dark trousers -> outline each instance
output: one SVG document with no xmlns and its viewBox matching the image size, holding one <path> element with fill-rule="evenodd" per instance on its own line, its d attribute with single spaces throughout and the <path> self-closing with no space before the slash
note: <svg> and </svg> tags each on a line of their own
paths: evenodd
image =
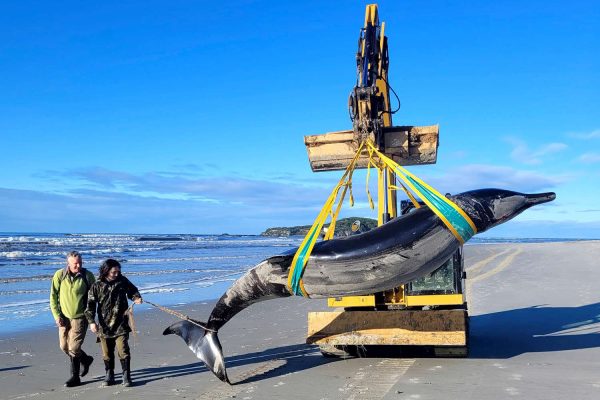
<svg viewBox="0 0 600 400">
<path fill-rule="evenodd" d="M 128 343 L 128 334 L 127 334 L 112 338 L 101 338 L 101 346 L 104 360 L 109 361 L 114 360 L 114 352 L 115 346 L 120 360 L 130 359 L 130 349 Z"/>
</svg>

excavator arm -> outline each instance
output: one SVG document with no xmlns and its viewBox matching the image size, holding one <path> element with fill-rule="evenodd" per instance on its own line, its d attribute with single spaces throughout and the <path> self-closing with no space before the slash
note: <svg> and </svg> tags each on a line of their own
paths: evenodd
<svg viewBox="0 0 600 400">
<path fill-rule="evenodd" d="M 384 143 L 383 128 L 392 126 L 391 116 L 393 112 L 390 108 L 389 88 L 387 75 L 389 63 L 387 47 L 387 38 L 384 33 L 385 23 L 379 23 L 377 5 L 368 5 L 365 16 L 365 24 L 360 33 L 356 57 L 357 79 L 356 84 L 349 97 L 349 108 L 355 140 L 359 142 L 366 139 L 371 139 L 378 146 L 380 150 L 384 152 Z"/>
</svg>

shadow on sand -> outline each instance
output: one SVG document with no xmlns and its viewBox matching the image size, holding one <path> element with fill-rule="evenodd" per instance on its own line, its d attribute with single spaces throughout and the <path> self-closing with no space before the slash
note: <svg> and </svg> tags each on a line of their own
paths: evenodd
<svg viewBox="0 0 600 400">
<path fill-rule="evenodd" d="M 600 302 L 578 307 L 556 307 L 536 306 L 474 316 L 470 318 L 471 327 L 470 338 L 470 358 L 510 358 L 524 353 L 537 352 L 552 352 L 600 347 Z"/>
<path fill-rule="evenodd" d="M 22 366 L 16 366 L 12 367 L 0 368 L 0 372 L 4 372 L 11 371 L 19 370 L 23 369 L 28 368 L 31 366 L 29 365 L 26 365 Z"/>
<path fill-rule="evenodd" d="M 302 344 L 283 346 L 266 350 L 261 352 L 249 353 L 226 358 L 226 364 L 229 370 L 235 367 L 256 364 L 258 368 L 248 371 L 239 377 L 233 372 L 230 377 L 233 384 L 247 383 L 308 369 L 331 362 L 333 360 L 322 357 L 317 346 Z M 150 382 L 167 378 L 172 378 L 205 372 L 209 372 L 199 359 L 198 362 L 177 366 L 171 366 L 147 368 L 132 371 L 132 378 L 134 382 L 134 386 L 143 385 Z M 280 362 L 270 367 L 260 368 L 261 365 L 274 360 L 280 360 Z"/>
<path fill-rule="evenodd" d="M 510 358 L 521 354 L 533 352 L 552 352 L 600 347 L 600 303 L 576 307 L 554 307 L 536 306 L 474 316 L 470 317 L 470 335 L 469 358 Z M 304 370 L 340 360 L 335 358 L 324 358 L 316 345 L 297 344 L 269 349 L 261 352 L 250 353 L 226 358 L 227 368 L 256 364 L 257 368 L 236 377 L 235 371 L 230 377 L 233 384 L 248 383 Z M 149 368 L 132 371 L 134 385 L 143 385 L 151 381 L 199 373 L 208 372 L 201 361 L 184 365 Z M 360 356 L 379 357 L 428 357 L 434 354 L 426 348 L 410 346 L 365 346 L 359 352 Z M 273 360 L 283 360 L 271 367 L 260 369 L 260 365 Z"/>
</svg>

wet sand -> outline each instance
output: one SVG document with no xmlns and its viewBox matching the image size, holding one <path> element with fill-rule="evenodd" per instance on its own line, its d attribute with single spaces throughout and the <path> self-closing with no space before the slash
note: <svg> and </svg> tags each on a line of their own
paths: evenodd
<svg viewBox="0 0 600 400">
<path fill-rule="evenodd" d="M 67 358 L 59 351 L 56 329 L 51 328 L 0 337 L 0 399 L 59 399 L 70 398 L 105 399 L 117 397 L 124 399 L 163 399 L 167 398 L 198 399 L 447 399 L 599 399 L 600 392 L 600 241 L 551 243 L 475 245 L 465 247 L 465 264 L 468 276 L 468 297 L 471 320 L 470 355 L 467 359 L 434 358 L 414 354 L 391 357 L 341 359 L 323 358 L 316 347 L 305 344 L 307 311 L 327 310 L 326 301 L 295 298 L 268 301 L 254 305 L 237 316 L 221 330 L 219 336 L 222 342 L 232 386 L 222 383 L 198 361 L 179 337 L 162 335 L 163 329 L 177 319 L 169 315 L 145 306 L 136 309 L 137 338 L 131 338 L 133 387 L 125 388 L 119 385 L 103 388 L 100 383 L 104 373 L 99 347 L 89 332 L 83 348 L 96 359 L 81 386 L 69 389 L 62 386 L 68 375 Z M 206 319 L 213 305 L 204 303 L 184 306 L 176 309 L 199 319 Z M 160 303 L 160 298 L 148 295 L 148 300 Z M 117 365 L 117 379 L 120 383 L 120 369 Z"/>
</svg>

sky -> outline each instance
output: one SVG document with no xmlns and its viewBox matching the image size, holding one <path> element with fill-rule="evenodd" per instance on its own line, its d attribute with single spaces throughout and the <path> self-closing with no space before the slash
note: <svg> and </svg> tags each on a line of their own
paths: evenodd
<svg viewBox="0 0 600 400">
<path fill-rule="evenodd" d="M 144 1 L 68 2 L 24 1 L 0 3 L 0 232 L 127 233 L 206 233 L 257 234 L 269 227 L 311 224 L 342 172 L 311 172 L 302 136 L 351 128 L 346 100 L 356 81 L 355 52 L 367 2 L 353 1 Z M 556 191 L 556 201 L 532 209 L 485 235 L 501 237 L 600 238 L 600 3 L 596 1 L 435 1 L 398 0 L 378 2 L 381 20 L 386 22 L 390 58 L 389 81 L 401 100 L 401 108 L 393 118 L 394 125 L 440 125 L 437 164 L 408 168 L 442 192 L 457 193 L 478 188 L 495 187 L 523 192 Z M 355 207 L 344 206 L 342 216 L 376 216 L 366 204 L 365 173 L 361 170 L 354 179 Z"/>
</svg>

